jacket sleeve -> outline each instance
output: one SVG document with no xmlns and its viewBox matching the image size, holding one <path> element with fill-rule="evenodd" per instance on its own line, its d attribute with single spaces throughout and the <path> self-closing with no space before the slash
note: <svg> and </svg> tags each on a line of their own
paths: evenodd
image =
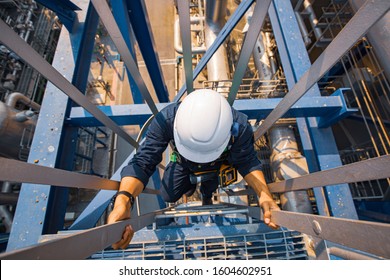
<svg viewBox="0 0 390 280">
<path fill-rule="evenodd" d="M 246 123 L 240 124 L 239 134 L 236 138 L 231 148 L 229 156 L 229 160 L 237 169 L 240 174 L 244 177 L 251 172 L 255 170 L 262 170 L 262 166 L 261 163 L 257 157 L 257 154 L 254 149 L 254 141 L 253 132 L 252 128 L 248 122 L 244 122 Z"/>
<path fill-rule="evenodd" d="M 172 137 L 172 125 L 169 125 L 170 121 L 167 117 L 167 115 L 159 112 L 151 123 L 148 129 L 143 142 L 138 149 L 134 157 L 130 160 L 128 165 L 123 168 L 121 172 L 121 177 L 134 177 L 140 180 L 146 186 L 150 178 L 155 171 L 157 165 L 161 162 L 163 153 L 166 149 L 168 144 Z"/>
</svg>

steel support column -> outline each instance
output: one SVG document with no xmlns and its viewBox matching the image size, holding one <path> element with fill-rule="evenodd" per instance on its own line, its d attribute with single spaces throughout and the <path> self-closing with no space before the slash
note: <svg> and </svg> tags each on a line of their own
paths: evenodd
<svg viewBox="0 0 390 280">
<path fill-rule="evenodd" d="M 127 6 L 130 20 L 141 52 L 144 59 L 157 96 L 160 103 L 161 102 L 169 102 L 169 96 L 167 88 L 164 80 L 162 71 L 154 40 L 152 33 L 149 19 L 145 5 L 143 0 L 127 0 Z"/>
<path fill-rule="evenodd" d="M 74 25 L 76 17 L 76 11 L 80 10 L 80 8 L 68 0 L 37 0 L 35 1 L 43 5 L 56 13 L 60 20 L 71 33 L 74 26 Z"/>
<path fill-rule="evenodd" d="M 289 89 L 293 88 L 295 84 L 301 77 L 311 66 L 310 60 L 300 33 L 299 27 L 294 14 L 294 10 L 290 1 L 277 0 L 273 0 L 269 12 L 271 21 L 286 77 Z M 305 155 L 308 162 L 310 172 L 332 168 L 342 165 L 333 134 L 330 128 L 326 128 L 322 129 L 318 128 L 318 120 L 315 118 L 298 118 L 297 123 Z M 338 217 L 357 219 L 357 215 L 349 188 L 347 184 L 341 184 L 332 188 L 325 187 L 323 193 L 320 189 L 315 191 L 318 208 L 321 215 L 332 215 Z M 307 97 L 318 97 L 320 94 L 318 86 L 314 85 L 306 94 Z"/>
<path fill-rule="evenodd" d="M 134 48 L 135 44 L 135 39 L 134 34 L 132 29 L 127 11 L 128 10 L 126 1 L 110 1 L 112 9 L 113 14 L 124 39 L 133 58 L 136 63 L 137 63 L 136 53 Z M 131 90 L 131 93 L 133 98 L 134 104 L 143 104 L 144 100 L 139 89 L 137 84 L 134 80 L 130 72 L 126 67 L 127 74 Z"/>
<path fill-rule="evenodd" d="M 53 205 L 54 195 L 54 187 L 43 185 L 30 185 L 28 186 L 22 186 L 19 197 L 19 202 L 15 212 L 13 225 L 10 234 L 7 251 L 13 250 L 32 245 L 37 243 L 41 235 L 45 233 L 48 225 L 49 221 L 58 220 L 58 217 L 52 217 L 48 210 Z M 42 104 L 29 157 L 28 162 L 42 165 L 52 167 L 56 166 L 60 155 L 59 147 L 62 139 L 63 125 L 67 108 L 64 104 L 68 104 L 69 97 L 51 83 L 48 83 Z M 76 59 L 81 41 L 83 26 L 86 20 L 89 0 L 80 0 L 75 3 L 83 10 L 77 12 L 78 19 L 74 29 L 76 33 L 70 34 L 66 28 L 62 29 L 57 50 L 52 65 L 57 69 L 61 69 L 61 74 L 68 79 L 72 79 Z"/>
</svg>

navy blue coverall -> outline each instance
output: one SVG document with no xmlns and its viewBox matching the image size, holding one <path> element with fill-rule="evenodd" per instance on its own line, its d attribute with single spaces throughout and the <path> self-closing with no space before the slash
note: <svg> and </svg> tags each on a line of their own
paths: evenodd
<svg viewBox="0 0 390 280">
<path fill-rule="evenodd" d="M 174 145 L 174 134 L 173 129 L 175 116 L 180 103 L 176 103 L 167 106 L 158 113 L 150 125 L 145 137 L 145 141 L 139 147 L 134 157 L 130 160 L 129 164 L 122 169 L 121 174 L 122 178 L 128 176 L 137 178 L 146 186 L 150 177 L 155 171 L 157 165 L 161 162 L 163 153 L 170 142 Z M 232 108 L 233 117 L 232 136 L 227 148 L 221 156 L 236 168 L 240 174 L 244 177 L 249 173 L 255 170 L 263 170 L 254 148 L 253 130 L 247 120 L 246 115 Z M 201 164 L 192 162 L 179 155 L 179 160 L 168 164 L 164 172 L 162 183 L 160 190 L 163 198 L 166 202 L 175 202 L 182 197 L 183 194 L 192 192 L 196 187 L 190 180 L 190 174 L 193 173 L 207 170 L 218 169 L 223 161 L 218 159 L 214 162 Z M 218 179 L 216 175 L 215 179 L 202 183 L 201 190 L 203 197 L 211 197 L 218 186 Z"/>
</svg>

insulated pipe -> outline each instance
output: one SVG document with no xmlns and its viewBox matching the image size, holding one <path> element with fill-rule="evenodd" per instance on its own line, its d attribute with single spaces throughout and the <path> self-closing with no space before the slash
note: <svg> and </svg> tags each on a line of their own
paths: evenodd
<svg viewBox="0 0 390 280">
<path fill-rule="evenodd" d="M 304 165 L 306 163 L 304 158 L 299 151 L 294 132 L 289 126 L 276 126 L 269 131 L 269 136 L 272 152 L 270 160 L 272 169 L 277 180 L 283 180 L 295 177 L 295 174 L 301 173 L 302 176 L 306 169 Z M 309 197 L 306 191 L 294 191 L 290 192 L 286 192 L 280 195 L 282 209 L 284 210 L 303 213 L 312 213 L 312 209 Z"/>
<path fill-rule="evenodd" d="M 305 0 L 303 3 L 303 5 L 309 16 L 310 23 L 313 29 L 316 39 L 319 40 L 322 38 L 322 29 L 317 27 L 318 21 L 311 3 L 310 0 Z"/>
<path fill-rule="evenodd" d="M 211 47 L 217 36 L 225 24 L 225 20 L 227 8 L 227 0 L 206 0 L 205 19 L 205 42 L 207 48 Z M 207 65 L 208 80 L 213 81 L 224 81 L 230 79 L 229 74 L 230 72 L 228 64 L 226 48 L 222 45 L 215 53 L 209 61 Z"/>
<path fill-rule="evenodd" d="M 378 58 L 379 62 L 384 70 L 388 81 L 390 81 L 390 20 L 390 12 L 387 12 L 378 22 L 369 29 L 367 36 L 370 42 L 373 46 L 373 49 L 376 54 Z M 355 13 L 365 2 L 365 0 L 349 0 L 350 4 Z"/>
<path fill-rule="evenodd" d="M 21 93 L 17 92 L 14 92 L 8 96 L 6 100 L 6 105 L 12 108 L 15 108 L 18 101 L 19 102 L 20 102 L 27 106 L 28 106 L 37 111 L 41 110 L 40 109 L 40 105 L 36 103 L 31 100 L 26 96 Z"/>
<path fill-rule="evenodd" d="M 265 32 L 261 32 L 256 42 L 252 52 L 254 63 L 258 73 L 259 80 L 271 80 L 274 73 L 272 73 L 271 69 L 270 60 L 268 56 L 267 48 L 266 47 L 267 41 L 266 37 Z M 249 26 L 253 15 L 253 6 L 248 11 L 246 17 L 247 22 L 246 27 Z M 246 33 L 248 28 L 244 28 Z M 269 83 L 264 83 L 267 84 Z"/>
<path fill-rule="evenodd" d="M 182 54 L 183 54 L 183 49 L 181 44 L 180 27 L 180 20 L 178 19 L 177 18 L 174 24 L 174 47 L 177 53 Z M 197 47 L 192 47 L 191 53 L 195 54 L 202 54 L 206 52 L 206 47 L 204 46 L 199 46 Z M 190 19 L 190 23 L 193 24 L 198 24 L 202 21 L 204 21 L 204 17 L 191 17 Z"/>
<path fill-rule="evenodd" d="M 270 32 L 266 32 L 264 33 L 265 39 L 264 44 L 265 44 L 268 57 L 270 62 L 271 70 L 272 74 L 274 75 L 277 71 L 278 70 L 277 68 L 275 56 L 274 52 L 272 49 L 272 41 L 271 37 L 272 37 Z"/>
</svg>

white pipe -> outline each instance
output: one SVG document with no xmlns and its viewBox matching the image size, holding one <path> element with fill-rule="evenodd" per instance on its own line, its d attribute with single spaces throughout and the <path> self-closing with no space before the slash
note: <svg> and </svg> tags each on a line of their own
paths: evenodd
<svg viewBox="0 0 390 280">
<path fill-rule="evenodd" d="M 212 45 L 225 23 L 225 19 L 227 7 L 227 0 L 206 0 L 206 9 L 205 32 L 205 41 L 208 48 Z M 230 73 L 227 57 L 226 48 L 222 45 L 214 54 L 207 64 L 208 80 L 211 81 L 225 81 L 230 79 L 229 75 Z"/>
<path fill-rule="evenodd" d="M 177 53 L 178 52 L 179 54 L 183 54 L 183 49 L 181 44 L 180 29 L 180 22 L 177 18 L 174 24 L 174 47 Z M 206 48 L 205 46 L 202 46 L 198 47 L 192 47 L 192 53 L 195 54 L 202 54 L 206 52 Z M 202 21 L 204 21 L 204 17 L 191 17 L 190 19 L 190 23 L 193 24 L 198 24 Z"/>
<path fill-rule="evenodd" d="M 17 92 L 14 92 L 8 96 L 6 100 L 6 105 L 12 108 L 15 108 L 18 101 L 19 102 L 20 102 L 27 106 L 28 106 L 37 111 L 41 110 L 40 109 L 40 105 L 38 103 L 34 102 L 30 99 L 21 93 Z"/>
</svg>

